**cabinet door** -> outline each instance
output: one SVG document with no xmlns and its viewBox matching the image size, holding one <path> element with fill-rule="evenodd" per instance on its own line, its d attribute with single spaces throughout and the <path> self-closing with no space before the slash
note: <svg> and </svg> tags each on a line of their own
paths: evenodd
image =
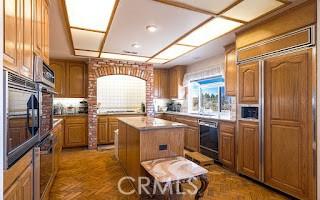
<svg viewBox="0 0 320 200">
<path fill-rule="evenodd" d="M 108 142 L 108 126 L 106 122 L 104 123 L 98 123 L 97 135 L 98 139 L 98 144 L 107 144 Z"/>
<path fill-rule="evenodd" d="M 252 63 L 244 64 L 239 66 L 239 103 L 244 104 L 249 103 L 258 104 L 259 102 L 259 64 L 258 62 L 254 62 Z"/>
<path fill-rule="evenodd" d="M 53 60 L 50 61 L 50 66 L 53 71 L 54 71 L 55 75 L 55 92 L 58 93 L 54 96 L 59 97 L 66 97 L 66 66 L 65 62 L 61 61 Z"/>
<path fill-rule="evenodd" d="M 49 63 L 49 6 L 47 0 L 42 0 L 42 31 L 41 35 L 42 43 L 42 56 L 44 60 L 48 65 Z"/>
<path fill-rule="evenodd" d="M 226 95 L 229 96 L 236 96 L 237 78 L 236 58 L 235 48 L 233 45 L 232 47 L 228 47 L 230 48 L 225 52 L 225 87 Z"/>
<path fill-rule="evenodd" d="M 169 88 L 170 98 L 178 98 L 178 86 L 177 82 L 178 78 L 177 80 L 178 73 L 176 69 L 170 69 L 169 74 L 169 80 L 170 84 Z"/>
<path fill-rule="evenodd" d="M 168 75 L 168 70 L 161 70 L 160 73 L 160 97 L 163 98 L 169 98 L 169 94 L 168 90 L 169 92 L 168 83 L 169 78 Z"/>
<path fill-rule="evenodd" d="M 118 152 L 119 160 L 123 168 L 126 170 L 127 160 L 127 125 L 124 123 L 120 121 L 119 124 L 119 128 L 118 145 Z"/>
<path fill-rule="evenodd" d="M 231 169 L 234 169 L 235 164 L 234 162 L 235 158 L 234 145 L 235 147 L 234 138 L 234 126 L 235 125 L 231 124 L 220 123 L 219 142 L 219 158 L 223 165 Z"/>
<path fill-rule="evenodd" d="M 270 185 L 289 193 L 301 199 L 312 199 L 312 189 L 314 186 L 312 182 L 313 173 L 312 130 L 311 120 L 312 118 L 312 100 L 311 87 L 312 83 L 311 58 L 311 52 L 307 51 L 303 51 L 298 53 L 267 59 L 264 66 L 265 74 L 265 129 L 264 133 L 265 137 L 265 182 Z"/>
<path fill-rule="evenodd" d="M 239 171 L 243 174 L 256 179 L 259 179 L 259 127 L 258 123 L 253 122 L 245 122 L 241 121 L 240 123 L 239 121 L 239 141 L 238 145 L 239 149 Z"/>
<path fill-rule="evenodd" d="M 115 142 L 114 141 L 114 132 L 117 128 L 118 130 L 118 122 L 109 122 L 108 138 L 108 142 L 111 143 Z"/>
<path fill-rule="evenodd" d="M 18 26 L 20 18 L 20 8 L 19 1 L 15 0 L 4 0 L 4 56 L 4 67 L 13 71 L 19 73 L 18 52 L 18 39 L 19 37 Z"/>
<path fill-rule="evenodd" d="M 68 67 L 68 71 L 67 75 L 68 81 L 68 97 L 79 98 L 85 97 L 86 95 L 86 68 L 84 64 L 83 63 L 73 62 L 69 62 Z"/>
<path fill-rule="evenodd" d="M 154 97 L 156 98 L 160 98 L 160 77 L 161 73 L 160 75 L 160 70 L 158 69 L 154 69 Z"/>
<path fill-rule="evenodd" d="M 185 148 L 186 148 L 192 151 L 199 151 L 199 132 L 197 128 L 189 127 L 187 128 L 185 128 Z"/>
<path fill-rule="evenodd" d="M 80 124 L 66 124 L 65 133 L 65 146 L 68 147 L 76 147 L 85 146 L 87 143 L 87 136 L 86 131 L 87 127 L 86 124 L 82 124 L 82 123 Z"/>
<path fill-rule="evenodd" d="M 32 50 L 33 44 L 32 36 L 33 31 L 32 12 L 32 0 L 19 0 L 17 1 L 21 1 L 21 18 L 20 35 L 20 39 L 19 39 L 21 46 L 20 52 L 21 54 L 21 61 L 20 74 L 28 78 L 33 79 L 33 48 Z"/>
<path fill-rule="evenodd" d="M 6 192 L 5 190 L 4 196 L 4 200 L 18 200 L 22 199 L 21 196 L 20 184 L 19 181 L 16 181 Z"/>
<path fill-rule="evenodd" d="M 32 200 L 33 198 L 33 166 L 34 165 L 30 164 L 20 177 L 18 181 L 20 182 L 21 198 L 21 199 L 26 200 Z"/>
<path fill-rule="evenodd" d="M 44 0 L 33 0 L 33 49 L 36 54 L 40 56 L 41 56 L 42 52 L 42 40 L 41 36 L 42 31 L 41 27 L 42 13 L 42 1 Z"/>
</svg>

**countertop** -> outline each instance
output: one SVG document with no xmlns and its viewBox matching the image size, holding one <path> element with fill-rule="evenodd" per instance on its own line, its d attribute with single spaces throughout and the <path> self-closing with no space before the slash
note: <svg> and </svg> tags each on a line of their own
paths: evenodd
<svg viewBox="0 0 320 200">
<path fill-rule="evenodd" d="M 104 113 L 98 113 L 97 116 L 114 115 L 146 115 L 146 113 L 138 112 L 106 112 Z"/>
<path fill-rule="evenodd" d="M 133 127 L 139 130 L 147 130 L 160 129 L 179 128 L 187 127 L 187 125 L 175 122 L 173 122 L 161 119 L 150 117 L 118 117 L 117 119 L 127 124 L 128 125 Z"/>
<path fill-rule="evenodd" d="M 211 115 L 197 114 L 193 113 L 179 112 L 168 111 L 166 112 L 157 112 L 154 114 L 168 114 L 177 115 L 193 117 L 201 119 L 205 119 L 218 120 L 232 122 L 236 122 L 236 116 L 235 116 L 228 114 L 223 114 Z"/>
<path fill-rule="evenodd" d="M 55 118 L 56 117 L 67 117 L 72 116 L 70 117 L 75 116 L 88 116 L 88 114 L 86 113 L 75 113 L 73 114 L 66 114 L 56 115 L 52 116 Z"/>
</svg>

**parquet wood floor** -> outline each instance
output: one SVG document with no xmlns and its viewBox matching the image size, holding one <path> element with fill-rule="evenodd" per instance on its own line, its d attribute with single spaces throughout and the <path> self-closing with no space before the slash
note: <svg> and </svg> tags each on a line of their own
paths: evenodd
<svg viewBox="0 0 320 200">
<path fill-rule="evenodd" d="M 61 159 L 60 168 L 53 185 L 50 194 L 50 200 L 134 200 L 139 199 L 136 194 L 129 196 L 121 195 L 117 188 L 118 180 L 125 175 L 122 170 L 118 162 L 114 159 L 113 150 L 109 150 L 100 152 L 93 150 L 71 150 L 63 151 Z M 209 178 L 209 186 L 203 200 L 276 200 L 289 199 L 289 198 L 253 182 L 245 178 L 241 177 L 226 170 L 216 165 L 210 167 L 208 176 Z M 173 197 L 173 199 L 177 199 L 190 200 L 195 198 L 190 195 Z M 124 184 L 125 191 L 131 189 L 131 186 L 128 182 Z"/>
</svg>

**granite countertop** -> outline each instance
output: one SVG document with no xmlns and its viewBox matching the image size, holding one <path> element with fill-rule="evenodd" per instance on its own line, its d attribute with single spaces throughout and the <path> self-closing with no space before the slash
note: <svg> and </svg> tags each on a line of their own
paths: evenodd
<svg viewBox="0 0 320 200">
<path fill-rule="evenodd" d="M 68 114 L 64 113 L 66 114 L 56 115 L 54 115 L 54 117 L 58 117 L 73 116 L 88 116 L 88 114 L 86 113 L 80 113 Z"/>
<path fill-rule="evenodd" d="M 140 112 L 103 112 L 101 113 L 97 113 L 98 116 L 109 115 L 146 115 L 146 113 Z"/>
<path fill-rule="evenodd" d="M 161 119 L 150 117 L 119 117 L 118 120 L 123 122 L 130 126 L 131 126 L 139 130 L 147 130 L 160 129 L 179 128 L 187 127 L 187 125 L 175 122 L 173 122 Z"/>
<path fill-rule="evenodd" d="M 62 122 L 63 122 L 63 119 L 53 119 L 53 129 Z"/>
<path fill-rule="evenodd" d="M 235 116 L 228 114 L 221 114 L 213 115 L 197 114 L 193 113 L 179 112 L 168 111 L 164 112 L 158 112 L 154 114 L 170 114 L 175 115 L 188 116 L 203 119 L 208 119 L 219 120 L 223 121 L 236 122 L 236 116 L 234 115 Z"/>
</svg>

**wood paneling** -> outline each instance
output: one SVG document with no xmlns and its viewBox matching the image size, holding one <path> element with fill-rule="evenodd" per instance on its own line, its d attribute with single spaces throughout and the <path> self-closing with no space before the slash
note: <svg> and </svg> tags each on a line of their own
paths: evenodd
<svg viewBox="0 0 320 200">
<path fill-rule="evenodd" d="M 220 161 L 224 164 L 223 165 L 232 170 L 235 168 L 235 139 L 234 126 L 236 126 L 232 123 L 221 122 L 220 124 L 219 131 L 219 157 Z"/>
<path fill-rule="evenodd" d="M 126 170 L 127 162 L 127 125 L 124 123 L 120 121 L 119 124 L 119 131 L 118 142 L 118 146 L 119 160 L 121 164 L 124 169 L 125 170 Z"/>
<path fill-rule="evenodd" d="M 54 71 L 55 75 L 55 92 L 58 94 L 55 94 L 55 97 L 66 97 L 66 63 L 62 61 L 61 61 L 54 60 L 50 62 L 50 66 L 53 71 Z"/>
<path fill-rule="evenodd" d="M 33 45 L 34 51 L 37 55 L 41 56 L 42 52 L 42 13 L 42 1 L 44 0 L 33 0 L 33 23 Z"/>
<path fill-rule="evenodd" d="M 3 196 L 5 200 L 18 200 L 22 199 L 21 196 L 21 191 L 20 184 L 17 180 L 4 194 L 4 196 Z"/>
<path fill-rule="evenodd" d="M 186 149 L 193 151 L 199 151 L 199 133 L 199 129 L 197 128 L 191 127 L 187 127 L 186 129 L 185 127 L 185 132 L 184 137 L 185 145 L 184 145 Z"/>
<path fill-rule="evenodd" d="M 239 66 L 239 103 L 242 104 L 258 104 L 259 102 L 259 63 L 257 62 L 251 62 L 253 63 L 243 64 Z"/>
<path fill-rule="evenodd" d="M 273 38 L 269 41 L 262 41 L 262 43 L 255 46 L 255 45 L 250 48 L 247 48 L 243 50 L 238 50 L 238 61 L 241 61 L 250 58 L 258 56 L 261 56 L 265 54 L 270 53 L 284 49 L 291 47 L 298 46 L 304 44 L 310 44 L 311 40 L 310 36 L 311 37 L 309 29 L 304 29 L 304 30 L 295 34 L 284 37 L 280 36 L 281 37 L 277 39 Z"/>
<path fill-rule="evenodd" d="M 26 200 L 32 200 L 33 198 L 33 167 L 31 163 L 23 173 L 19 179 L 20 185 L 21 195 L 21 199 Z"/>
<path fill-rule="evenodd" d="M 49 63 L 49 5 L 47 0 L 42 0 L 42 15 L 41 13 L 42 20 L 42 24 L 41 31 L 42 29 L 41 37 L 42 43 L 41 41 L 42 46 L 41 51 L 42 49 L 42 56 L 44 60 L 48 65 Z"/>
<path fill-rule="evenodd" d="M 98 116 L 98 120 L 97 135 L 98 144 L 107 144 L 109 142 L 108 139 L 108 120 L 106 116 Z"/>
<path fill-rule="evenodd" d="M 238 168 L 239 172 L 245 175 L 255 179 L 259 179 L 259 127 L 258 123 L 252 122 L 248 122 L 240 121 L 239 123 L 239 127 L 238 156 Z"/>
<path fill-rule="evenodd" d="M 87 118 L 86 116 L 84 117 L 65 117 L 65 126 L 64 143 L 64 147 L 78 147 L 85 146 L 87 145 L 88 135 L 88 125 Z"/>
<path fill-rule="evenodd" d="M 108 139 L 110 143 L 113 143 L 114 141 L 114 134 L 116 129 L 117 131 L 118 127 L 118 122 L 109 122 L 108 131 Z"/>
<path fill-rule="evenodd" d="M 308 25 L 316 23 L 316 1 L 310 0 L 300 5 L 290 9 L 278 15 L 273 17 L 267 21 L 264 21 L 238 34 L 236 38 L 236 49 L 244 47 L 262 40 L 274 37 L 282 34 L 288 32 L 304 27 Z"/>
<path fill-rule="evenodd" d="M 236 57 L 235 44 L 232 44 L 225 47 L 225 92 L 227 96 L 236 96 L 237 92 L 237 74 Z"/>
<path fill-rule="evenodd" d="M 311 93 L 311 56 L 309 51 L 303 51 L 302 52 L 290 54 L 274 58 L 267 59 L 265 62 L 265 182 L 270 185 L 297 197 L 303 199 L 307 199 L 312 198 L 311 189 L 314 185 L 310 185 L 312 177 L 312 133 L 309 124 L 312 117 L 311 104 L 312 104 Z"/>
</svg>

